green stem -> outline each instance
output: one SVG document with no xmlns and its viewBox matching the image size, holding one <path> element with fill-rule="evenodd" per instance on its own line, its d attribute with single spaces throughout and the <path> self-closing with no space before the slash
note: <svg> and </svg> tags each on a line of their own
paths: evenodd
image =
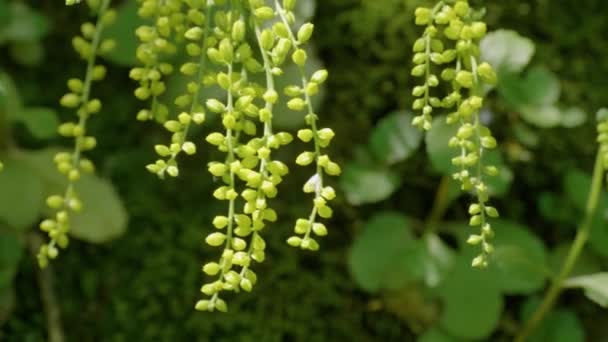
<svg viewBox="0 0 608 342">
<path fill-rule="evenodd" d="M 563 284 L 570 274 L 589 237 L 592 224 L 598 205 L 602 186 L 602 182 L 604 170 L 601 159 L 601 154 L 598 152 L 595 163 L 593 177 L 589 196 L 587 202 L 585 216 L 579 227 L 573 243 L 563 264 L 558 274 L 547 291 L 540 305 L 514 340 L 516 342 L 524 342 L 529 336 L 542 321 L 545 316 L 550 312 L 553 307 L 563 288 Z"/>
<path fill-rule="evenodd" d="M 40 289 L 40 294 L 47 322 L 47 326 L 48 342 L 62 342 L 65 340 L 61 321 L 61 315 L 59 306 L 57 302 L 53 286 L 53 274 L 50 266 L 44 269 L 37 267 L 35 267 L 38 282 Z M 31 233 L 28 238 L 29 248 L 35 261 L 37 259 L 37 254 L 43 243 L 43 238 L 37 233 Z"/>
<path fill-rule="evenodd" d="M 449 206 L 450 201 L 449 198 L 449 188 L 450 178 L 447 176 L 443 176 L 441 180 L 435 196 L 434 203 L 430 213 L 425 223 L 425 235 L 433 233 L 436 231 L 440 221 L 444 217 L 445 213 Z"/>
</svg>

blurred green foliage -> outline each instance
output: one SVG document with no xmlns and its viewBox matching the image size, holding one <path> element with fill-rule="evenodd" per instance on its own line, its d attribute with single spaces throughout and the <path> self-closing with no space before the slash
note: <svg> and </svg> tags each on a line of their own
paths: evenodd
<svg viewBox="0 0 608 342">
<path fill-rule="evenodd" d="M 419 33 L 413 22 L 413 10 L 423 1 L 385 0 L 330 0 L 317 2 L 315 44 L 320 60 L 331 72 L 321 109 L 324 122 L 337 131 L 333 153 L 346 166 L 340 182 L 343 198 L 333 224 L 336 228 L 324 242 L 320 254 L 299 254 L 284 244 L 293 218 L 306 209 L 290 191 L 284 191 L 276 205 L 283 218 L 269 233 L 269 259 L 259 268 L 259 285 L 254 292 L 231 298 L 231 312 L 226 315 L 193 313 L 201 281 L 200 260 L 210 257 L 202 242 L 218 204 L 208 200 L 213 185 L 200 161 L 187 160 L 181 179 L 160 183 L 142 167 L 155 158 L 151 146 L 163 140 L 162 129 L 133 120 L 138 107 L 126 66 L 133 61 L 120 47 L 108 70 L 109 79 L 94 90 L 106 105 L 102 114 L 90 122 L 100 144 L 93 155 L 100 175 L 111 179 L 129 213 L 129 228 L 123 237 L 96 246 L 76 241 L 54 267 L 56 292 L 68 341 L 405 341 L 428 341 L 506 340 L 517 328 L 517 321 L 528 316 L 538 302 L 537 295 L 561 260 L 582 214 L 595 149 L 593 112 L 606 104 L 608 65 L 607 21 L 602 15 L 608 8 L 604 0 L 530 1 L 486 2 L 489 30 L 503 29 L 501 39 L 527 57 L 501 70 L 501 83 L 492 94 L 487 116 L 502 146 L 494 158 L 502 161 L 504 173 L 494 188 L 503 219 L 496 227 L 496 267 L 485 273 L 469 269 L 471 251 L 462 246 L 466 235 L 466 202 L 458 198 L 450 181 L 444 189 L 440 178 L 450 173 L 445 126 L 425 137 L 409 127 L 411 45 Z M 35 150 L 64 143 L 47 129 L 70 113 L 54 112 L 68 76 L 82 73 L 83 67 L 69 48 L 70 39 L 87 13 L 83 8 L 64 8 L 61 2 L 14 1 L 0 0 L 0 19 L 0 37 L 0 69 L 15 82 L 17 92 L 4 98 L 9 101 L 19 101 L 24 109 L 10 112 L 14 143 L 24 149 Z M 10 292 L 0 292 L 0 341 L 41 341 L 46 337 L 46 321 L 36 281 L 36 267 L 14 229 L 1 228 L 0 233 L 0 290 L 15 282 Z M 584 299 L 583 291 L 570 291 L 534 337 L 534 341 L 598 341 L 608 337 L 608 318 L 599 306 Z M 605 220 L 608 200 L 604 195 L 589 246 L 576 268 L 576 276 L 607 270 L 608 232 Z M 428 220 L 437 193 L 445 192 L 445 220 Z M 302 172 L 284 184 L 282 189 L 295 189 L 306 180 Z M 35 207 L 9 205 L 6 217 L 19 214 L 17 209 L 34 211 Z M 585 288 L 588 296 L 605 297 L 604 289 Z M 592 285 L 598 279 L 580 279 L 571 286 Z M 33 225 L 37 216 L 33 218 L 13 225 Z M 129 41 L 128 30 L 114 33 Z M 26 188 L 34 192 L 37 182 L 30 180 Z M 11 28 L 31 21 L 27 30 Z M 3 309 L 11 305 L 14 309 L 9 317 Z M 434 225 L 432 233 L 423 234 L 427 226 Z M 5 182 L 0 191 L 11 190 Z"/>
</svg>

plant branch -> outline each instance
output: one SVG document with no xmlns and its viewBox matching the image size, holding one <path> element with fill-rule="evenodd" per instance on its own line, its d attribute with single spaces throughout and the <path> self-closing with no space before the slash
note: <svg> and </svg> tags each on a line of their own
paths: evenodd
<svg viewBox="0 0 608 342">
<path fill-rule="evenodd" d="M 425 222 L 425 234 L 430 234 L 436 231 L 437 227 L 444 215 L 449 206 L 450 202 L 449 195 L 449 188 L 450 178 L 447 176 L 442 176 L 439 186 L 435 195 L 433 206 L 428 217 Z"/>
<path fill-rule="evenodd" d="M 50 266 L 45 268 L 35 267 L 38 282 L 40 289 L 40 294 L 47 322 L 48 342 L 62 342 L 65 340 L 61 322 L 61 315 L 60 310 L 53 288 L 53 274 Z M 29 248 L 34 259 L 37 263 L 37 255 L 39 250 L 43 243 L 43 238 L 37 233 L 33 233 L 28 236 Z"/>
<path fill-rule="evenodd" d="M 563 264 L 558 274 L 547 291 L 540 305 L 514 340 L 516 342 L 524 342 L 529 336 L 542 321 L 545 316 L 550 312 L 554 305 L 562 290 L 564 281 L 568 278 L 573 268 L 589 237 L 592 224 L 597 209 L 602 186 L 602 182 L 604 170 L 601 158 L 601 154 L 598 152 L 595 163 L 593 177 L 590 192 L 587 201 L 585 216 L 579 227 L 573 243 Z"/>
</svg>

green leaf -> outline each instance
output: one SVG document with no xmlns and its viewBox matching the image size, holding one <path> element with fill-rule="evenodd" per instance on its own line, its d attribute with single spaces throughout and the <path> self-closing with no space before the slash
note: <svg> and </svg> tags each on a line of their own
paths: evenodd
<svg viewBox="0 0 608 342">
<path fill-rule="evenodd" d="M 530 106 L 526 105 L 526 106 L 521 107 L 520 112 L 522 119 L 531 124 L 541 128 L 550 128 L 558 126 L 562 120 L 561 111 L 555 106 Z"/>
<path fill-rule="evenodd" d="M 564 286 L 571 288 L 582 288 L 584 291 L 587 298 L 605 308 L 608 308 L 608 272 L 603 272 L 594 274 L 574 277 L 565 281 Z"/>
<path fill-rule="evenodd" d="M 83 204 L 82 212 L 72 215 L 70 236 L 92 243 L 103 243 L 116 238 L 124 233 L 127 226 L 128 216 L 123 204 L 111 183 L 94 175 L 83 174 L 81 178 L 76 184 L 75 188 Z M 66 177 L 58 173 L 53 164 L 53 156 L 61 149 L 50 148 L 36 151 L 21 151 L 22 158 L 41 179 L 46 194 L 62 193 L 67 185 Z M 47 207 L 47 214 L 53 214 Z"/>
<path fill-rule="evenodd" d="M 4 170 L 0 174 L 0 220 L 12 228 L 22 230 L 28 229 L 36 223 L 43 209 L 44 198 L 43 187 L 41 179 L 31 168 L 27 163 L 15 156 L 8 156 L 4 162 L 5 166 Z"/>
<path fill-rule="evenodd" d="M 409 220 L 399 213 L 383 212 L 373 217 L 366 223 L 361 232 L 356 238 L 349 254 L 349 265 L 354 278 L 360 287 L 370 292 L 375 292 L 382 289 L 399 289 L 405 286 L 409 281 L 421 279 L 423 275 L 423 270 L 420 262 L 423 254 L 423 246 L 420 241 L 415 239 L 411 234 Z"/>
<path fill-rule="evenodd" d="M 520 72 L 527 66 L 535 52 L 535 47 L 533 41 L 520 35 L 516 32 L 511 30 L 499 30 L 488 33 L 480 43 L 481 59 L 490 63 L 499 73 L 508 72 Z"/>
<path fill-rule="evenodd" d="M 346 165 L 343 174 L 340 178 L 341 186 L 346 196 L 347 201 L 353 205 L 359 205 L 378 202 L 389 198 L 399 187 L 401 183 L 400 177 L 391 170 L 384 169 L 380 169 L 360 164 L 351 163 Z"/>
<path fill-rule="evenodd" d="M 82 211 L 72 216 L 70 235 L 79 239 L 92 243 L 104 243 L 121 236 L 126 230 L 128 220 L 128 216 L 122 202 L 111 183 L 96 176 L 90 175 L 84 175 L 76 184 L 75 188 L 83 203 L 83 207 Z"/>
<path fill-rule="evenodd" d="M 529 123 L 542 128 L 550 128 L 559 125 L 562 121 L 563 116 L 561 111 L 555 106 L 560 94 L 560 83 L 558 78 L 551 72 L 545 68 L 541 67 L 535 67 L 528 72 L 525 78 L 521 78 L 513 74 L 503 76 L 498 87 L 499 92 L 507 104 L 519 112 L 524 120 Z"/>
<path fill-rule="evenodd" d="M 485 272 L 471 267 L 471 259 L 469 255 L 462 254 L 457 258 L 453 269 L 439 289 L 439 294 L 443 300 L 444 309 L 439 322 L 441 327 L 447 332 L 462 339 L 485 339 L 492 333 L 498 324 L 503 307 L 503 301 L 497 281 L 490 272 Z"/>
<path fill-rule="evenodd" d="M 56 111 L 50 108 L 40 107 L 31 107 L 26 109 L 15 118 L 18 121 L 23 123 L 34 137 L 41 139 L 48 139 L 57 135 L 57 129 L 59 125 L 59 120 Z"/>
<path fill-rule="evenodd" d="M 455 255 L 454 251 L 447 245 L 443 241 L 437 234 L 428 234 L 423 237 L 424 249 L 424 277 L 425 283 L 429 288 L 433 288 L 437 286 L 441 283 L 445 276 L 452 267 Z"/>
<path fill-rule="evenodd" d="M 412 115 L 407 112 L 396 112 L 382 119 L 372 131 L 370 141 L 370 149 L 377 159 L 389 165 L 403 161 L 412 155 L 418 148 L 422 139 L 422 133 L 411 124 L 412 120 Z"/>
<path fill-rule="evenodd" d="M 434 169 L 442 174 L 451 176 L 457 169 L 451 162 L 452 158 L 458 153 L 458 149 L 448 147 L 448 143 L 451 137 L 455 136 L 458 128 L 456 125 L 448 125 L 444 117 L 435 117 L 432 123 L 432 129 L 427 132 L 425 138 L 427 153 Z"/>
<path fill-rule="evenodd" d="M 496 234 L 495 242 L 493 242 L 495 249 L 491 256 L 490 265 L 490 272 L 495 274 L 501 290 L 508 294 L 529 294 L 543 287 L 547 278 L 550 273 L 546 260 L 546 252 L 545 247 L 542 241 L 531 233 L 529 228 L 520 225 L 512 222 L 501 220 L 496 220 L 491 223 Z"/>
<path fill-rule="evenodd" d="M 49 26 L 47 18 L 40 13 L 34 10 L 21 2 L 11 2 L 10 7 L 10 20 L 7 26 L 4 26 L 0 31 L 0 43 L 7 41 L 25 41 L 29 42 L 39 40 L 48 32 Z"/>
<path fill-rule="evenodd" d="M 14 42 L 10 44 L 9 51 L 12 58 L 18 63 L 25 66 L 37 66 L 41 64 L 44 59 L 45 55 L 45 51 L 43 46 L 41 42 L 37 40 L 32 41 L 28 41 Z"/>
<path fill-rule="evenodd" d="M 529 70 L 525 77 L 521 86 L 523 87 L 527 94 L 528 98 L 527 104 L 542 105 L 550 105 L 555 103 L 559 98 L 561 90 L 560 82 L 556 75 L 544 67 L 534 67 Z"/>
<path fill-rule="evenodd" d="M 561 126 L 568 128 L 572 128 L 577 127 L 582 125 L 586 122 L 587 116 L 583 109 L 576 107 L 571 107 L 561 111 Z"/>
<path fill-rule="evenodd" d="M 59 152 L 63 150 L 59 148 L 51 147 L 46 149 L 36 150 L 23 150 L 19 151 L 19 157 L 23 162 L 28 164 L 29 168 L 35 173 L 42 182 L 45 196 L 46 195 L 61 193 L 65 190 L 66 182 L 65 176 L 59 173 L 56 169 L 54 161 L 54 156 Z"/>
<path fill-rule="evenodd" d="M 105 28 L 102 34 L 103 39 L 112 39 L 116 41 L 116 48 L 104 55 L 105 59 L 122 66 L 132 66 L 137 64 L 136 51 L 139 42 L 134 32 L 140 26 L 147 23 L 137 15 L 138 4 L 134 1 L 127 1 L 117 8 L 117 14 L 116 21 L 111 25 Z"/>
<path fill-rule="evenodd" d="M 7 73 L 0 72 L 0 118 L 4 119 L 9 118 L 15 114 L 13 113 L 19 113 L 22 109 L 22 105 L 21 98 L 13 80 Z"/>
<path fill-rule="evenodd" d="M 12 286 L 13 280 L 17 272 L 18 268 L 23 252 L 23 247 L 21 242 L 16 234 L 6 231 L 0 231 L 0 292 L 4 289 Z"/>
</svg>

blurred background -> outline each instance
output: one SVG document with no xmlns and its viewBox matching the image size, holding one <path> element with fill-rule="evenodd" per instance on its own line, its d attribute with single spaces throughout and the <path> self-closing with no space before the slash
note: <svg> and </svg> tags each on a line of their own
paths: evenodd
<svg viewBox="0 0 608 342">
<path fill-rule="evenodd" d="M 215 186 L 205 164 L 218 156 L 198 138 L 198 156 L 183 158 L 180 178 L 160 181 L 143 167 L 156 159 L 152 146 L 169 140 L 160 125 L 136 122 L 135 115 L 142 105 L 131 95 L 136 85 L 128 77 L 136 41 L 132 31 L 141 23 L 135 14 L 135 1 L 113 1 L 119 20 L 105 35 L 118 41 L 118 49 L 102 61 L 108 68 L 107 80 L 94 84 L 93 93 L 103 101 L 103 111 L 90 120 L 89 130 L 98 140 L 98 146 L 90 155 L 97 166 L 97 177 L 87 182 L 86 214 L 69 247 L 46 273 L 39 271 L 31 251 L 41 239 L 36 226 L 44 214 L 44 199 L 57 176 L 51 159 L 54 151 L 71 143 L 55 134 L 58 123 L 73 118 L 73 112 L 58 107 L 69 77 L 82 77 L 85 66 L 71 48 L 71 38 L 88 15 L 86 6 L 65 8 L 63 1 L 0 0 L 0 146 L 5 169 L 0 175 L 0 339 L 4 341 L 43 341 L 49 332 L 61 333 L 69 341 L 508 341 L 537 304 L 544 288 L 564 257 L 584 209 L 595 152 L 595 111 L 608 104 L 608 39 L 608 8 L 604 0 L 485 1 L 489 34 L 482 44 L 483 56 L 498 69 L 500 82 L 489 95 L 483 115 L 501 144 L 498 152 L 490 156 L 502 171 L 492 184 L 493 202 L 502 214 L 496 225 L 496 261 L 486 273 L 469 269 L 475 250 L 462 244 L 468 233 L 467 195 L 461 195 L 449 177 L 451 152 L 446 145 L 452 131 L 439 118 L 427 137 L 410 126 L 411 89 L 418 81 L 410 76 L 412 45 L 422 32 L 413 23 L 413 11 L 423 0 L 300 0 L 298 15 L 315 23 L 313 65 L 328 68 L 330 75 L 317 109 L 322 124 L 337 131 L 330 153 L 344 168 L 343 175 L 330 181 L 340 194 L 319 253 L 301 252 L 286 245 L 295 219 L 309 212 L 309 200 L 299 189 L 313 171 L 295 166 L 292 160 L 303 147 L 295 143 L 279 155 L 292 169 L 273 204 L 281 220 L 264 233 L 268 243 L 267 261 L 255 267 L 259 280 L 252 293 L 229 295 L 229 314 L 194 312 L 193 305 L 200 296 L 202 262 L 217 258 L 217 250 L 203 244 L 212 218 L 224 208 L 210 196 Z M 586 299 L 582 290 L 569 290 L 531 340 L 538 341 L 608 341 L 608 316 L 601 306 Z M 575 270 L 575 275 L 606 271 L 608 262 L 608 195 L 603 194 L 590 241 Z M 277 127 L 294 132 L 303 124 L 301 117 L 286 111 L 278 115 Z M 170 78 L 168 98 L 183 90 L 183 79 Z M 194 134 L 203 138 L 217 123 L 212 121 Z"/>
</svg>

